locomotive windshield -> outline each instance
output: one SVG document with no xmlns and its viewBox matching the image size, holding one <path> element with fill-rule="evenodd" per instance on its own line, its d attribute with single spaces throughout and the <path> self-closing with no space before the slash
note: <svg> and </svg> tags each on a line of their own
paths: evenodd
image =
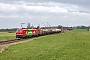
<svg viewBox="0 0 90 60">
<path fill-rule="evenodd" d="M 15 32 L 21 32 L 23 31 L 19 29 Z"/>
</svg>

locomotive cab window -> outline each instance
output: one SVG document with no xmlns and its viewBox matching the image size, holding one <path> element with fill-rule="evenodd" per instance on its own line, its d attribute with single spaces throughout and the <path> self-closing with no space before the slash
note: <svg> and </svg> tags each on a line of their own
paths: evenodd
<svg viewBox="0 0 90 60">
<path fill-rule="evenodd" d="M 23 31 L 18 29 L 17 32 L 21 32 Z"/>
</svg>

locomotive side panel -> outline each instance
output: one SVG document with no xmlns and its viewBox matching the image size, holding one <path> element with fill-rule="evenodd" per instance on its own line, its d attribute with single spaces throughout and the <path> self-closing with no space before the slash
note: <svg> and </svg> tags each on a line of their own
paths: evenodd
<svg viewBox="0 0 90 60">
<path fill-rule="evenodd" d="M 27 36 L 27 37 L 31 37 L 33 35 L 32 30 L 33 29 L 28 29 Z"/>
</svg>

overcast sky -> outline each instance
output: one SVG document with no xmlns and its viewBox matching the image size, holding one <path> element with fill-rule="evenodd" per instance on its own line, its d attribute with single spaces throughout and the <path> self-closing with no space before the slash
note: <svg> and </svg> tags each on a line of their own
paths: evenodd
<svg viewBox="0 0 90 60">
<path fill-rule="evenodd" d="M 21 23 L 26 23 L 22 25 L 24 26 L 22 27 L 26 27 L 28 22 L 32 25 L 36 26 L 40 24 L 40 26 L 44 26 L 48 24 L 47 23 L 48 21 L 50 25 L 53 26 L 59 26 L 57 25 L 68 26 L 66 25 L 71 26 L 84 25 L 89 26 L 90 24 L 90 0 L 31 0 L 33 1 L 27 0 L 0 0 L 0 28 L 14 28 L 21 27 Z"/>
</svg>

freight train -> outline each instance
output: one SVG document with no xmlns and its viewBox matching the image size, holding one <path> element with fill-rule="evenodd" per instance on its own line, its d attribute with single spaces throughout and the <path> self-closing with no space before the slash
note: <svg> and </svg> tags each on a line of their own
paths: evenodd
<svg viewBox="0 0 90 60">
<path fill-rule="evenodd" d="M 26 38 L 38 36 L 47 35 L 58 33 L 62 32 L 61 31 L 61 29 L 32 29 L 22 28 L 18 28 L 16 32 L 16 38 Z"/>
</svg>

